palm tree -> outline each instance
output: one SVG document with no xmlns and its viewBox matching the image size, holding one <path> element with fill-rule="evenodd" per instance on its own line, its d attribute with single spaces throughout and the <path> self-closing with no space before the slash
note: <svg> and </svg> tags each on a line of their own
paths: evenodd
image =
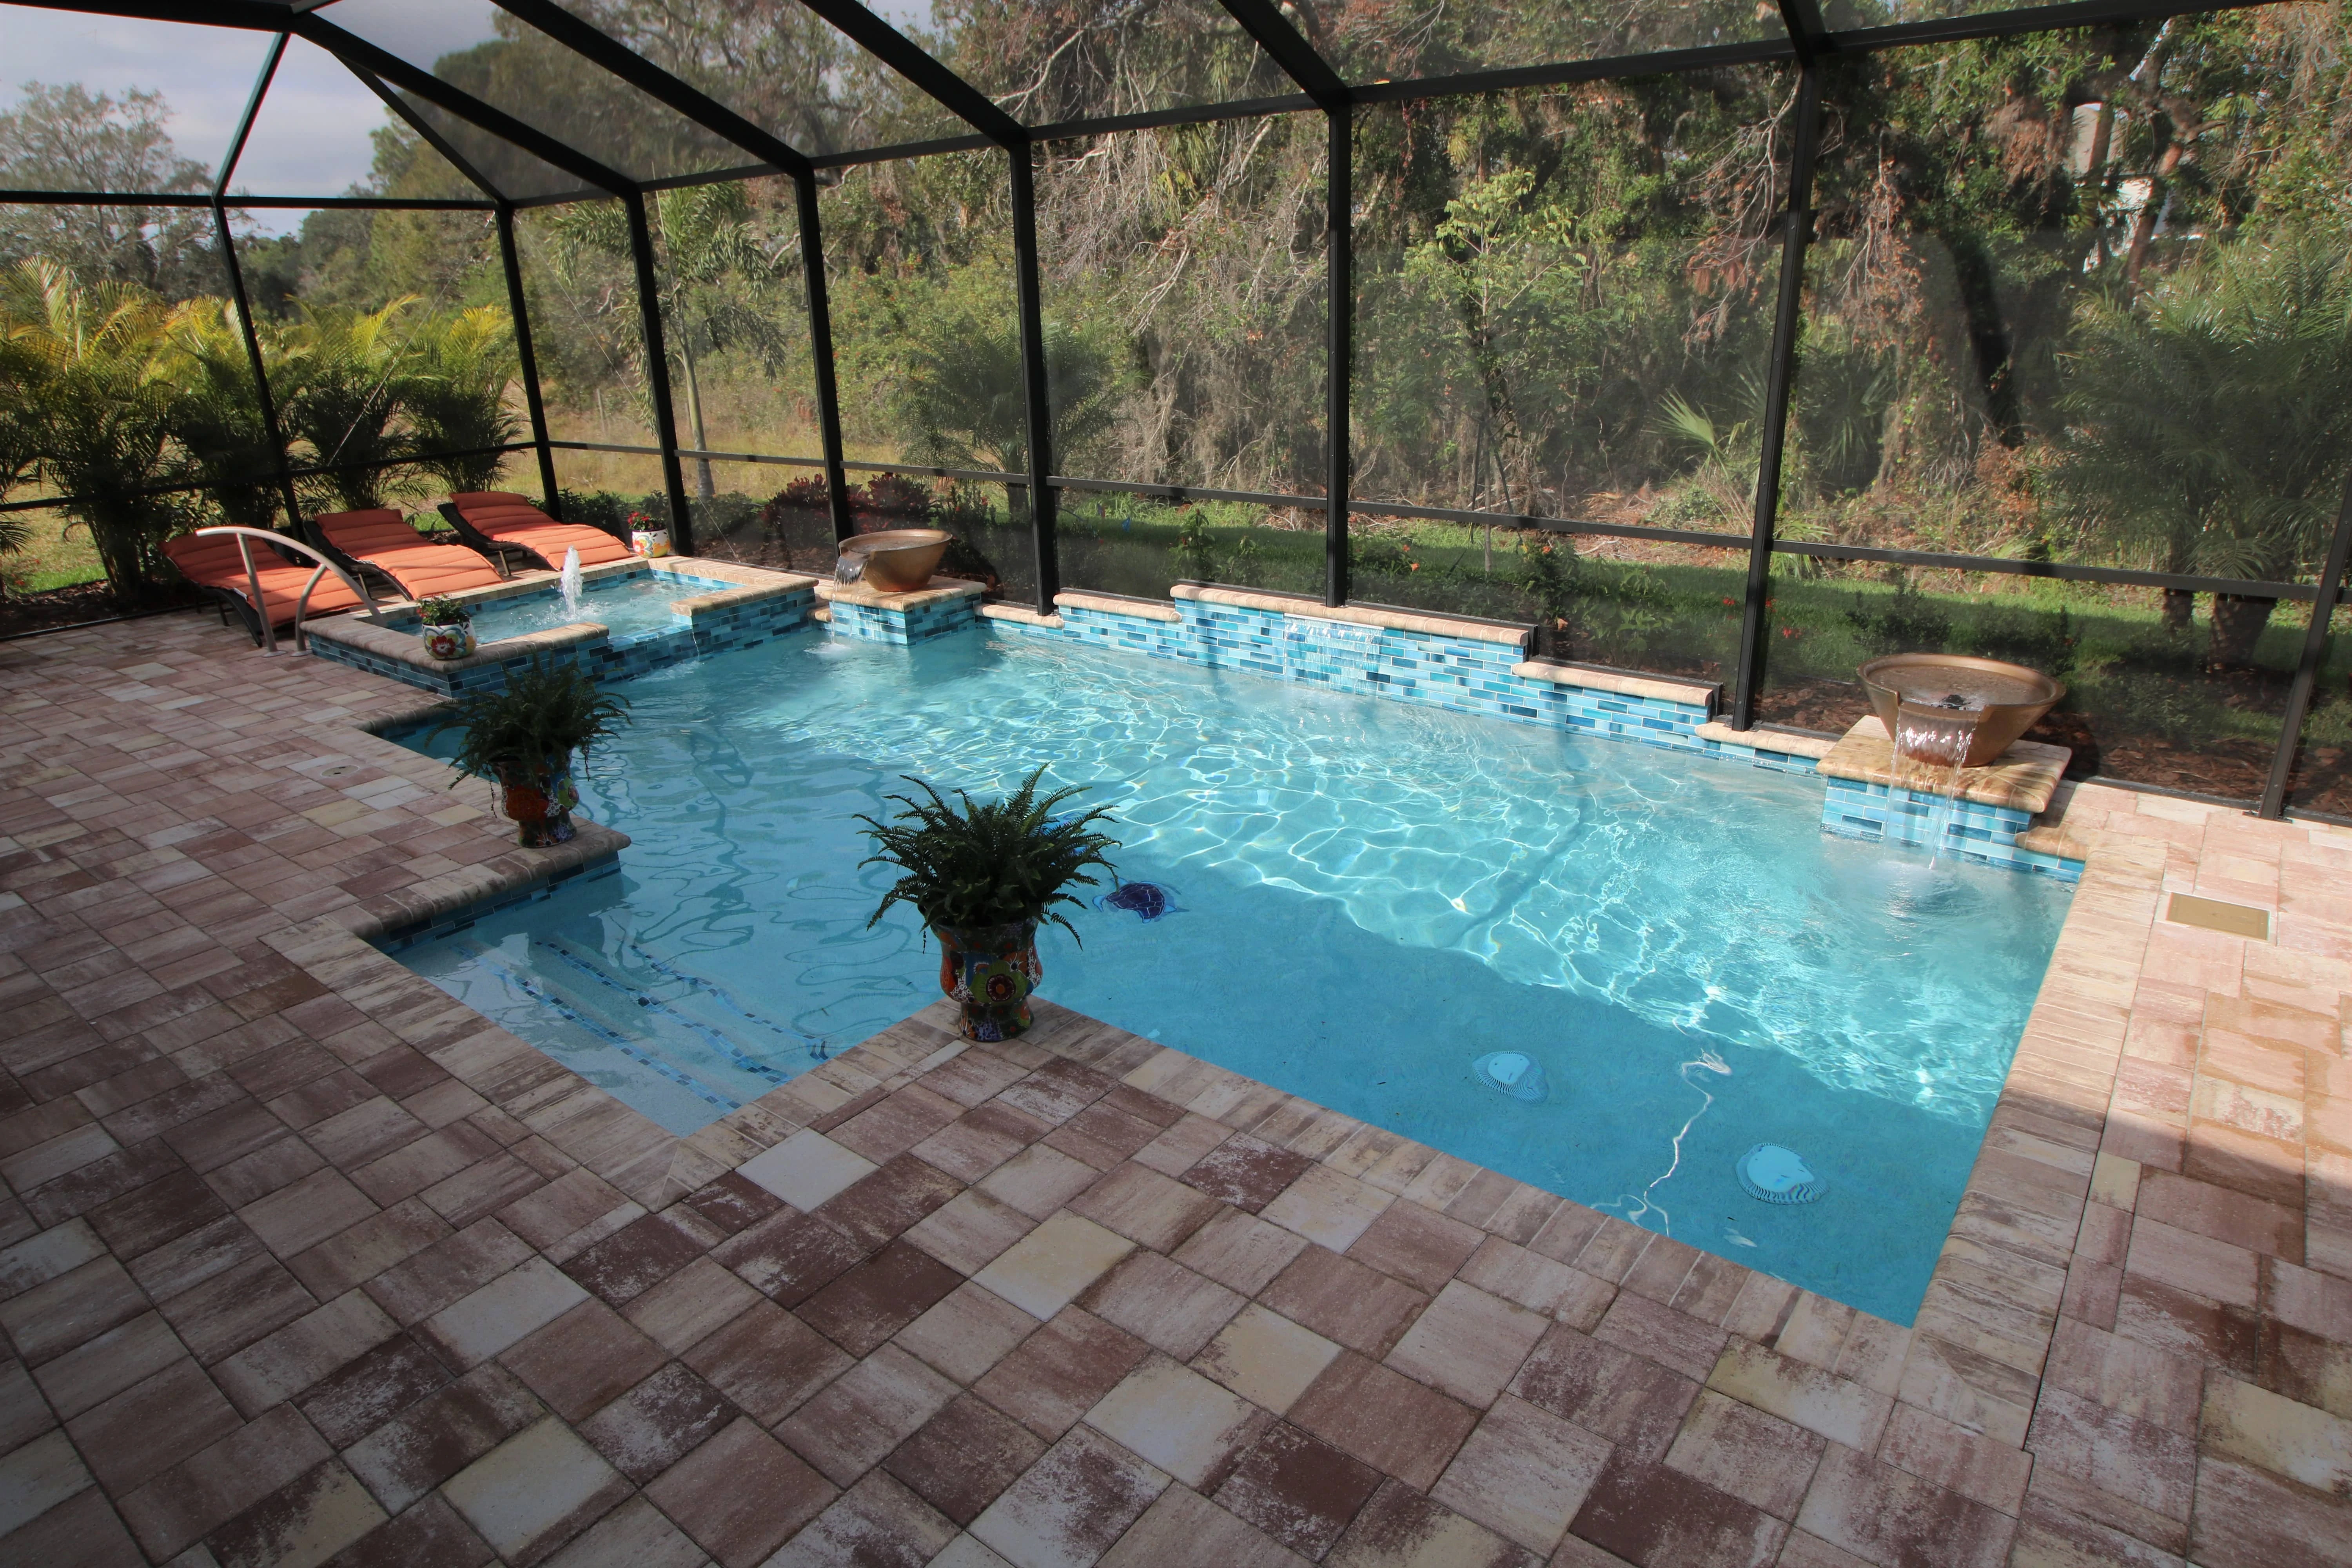
<svg viewBox="0 0 2352 1568">
<path fill-rule="evenodd" d="M 254 384 L 249 357 L 233 306 L 225 300 L 197 300 L 184 307 L 174 324 L 175 362 L 173 375 L 180 395 L 172 417 L 173 430 L 196 470 L 210 483 L 209 496 L 231 524 L 265 529 L 276 526 L 281 493 L 270 478 L 280 467 L 284 458 L 270 441 Z"/>
<path fill-rule="evenodd" d="M 404 401 L 411 390 L 412 366 L 398 320 L 416 300 L 414 295 L 398 298 L 372 312 L 343 306 L 304 307 L 303 319 L 283 334 L 286 383 L 278 386 L 282 426 L 289 440 L 307 444 L 311 465 L 332 470 L 305 481 L 304 489 L 352 510 L 382 507 L 387 496 L 404 488 L 404 467 L 415 454 L 415 442 L 400 423 Z"/>
<path fill-rule="evenodd" d="M 1003 472 L 1020 472 L 1026 465 L 1026 409 L 1018 326 L 1009 320 L 997 323 L 971 321 L 932 336 L 914 350 L 897 403 L 897 416 L 911 455 L 945 467 L 988 467 Z M 1060 322 L 1048 320 L 1044 327 L 1055 457 L 1059 463 L 1108 428 L 1116 415 L 1108 393 L 1108 367 L 1097 348 Z"/>
<path fill-rule="evenodd" d="M 506 459 L 499 452 L 460 458 L 449 455 L 502 446 L 515 440 L 521 422 L 504 397 L 516 366 L 510 318 L 498 307 L 481 306 L 426 323 L 413 342 L 403 399 L 414 438 L 415 468 L 456 491 L 482 490 L 493 484 Z"/>
<path fill-rule="evenodd" d="M 13 402 L 20 441 L 37 456 L 40 476 L 73 500 L 65 510 L 89 527 L 104 571 L 118 595 L 136 595 L 152 581 L 160 563 L 160 544 L 183 521 L 189 508 L 184 497 L 147 493 L 182 479 L 185 466 L 174 435 L 177 314 L 134 284 L 104 283 L 85 289 L 57 263 L 33 258 L 0 277 L 0 335 L 9 343 L 16 382 Z"/>
<path fill-rule="evenodd" d="M 2272 239 L 2216 242 L 2207 258 L 2168 277 L 2133 300 L 2110 297 L 2087 305 L 2064 361 L 2068 386 L 2062 404 L 2070 422 L 2057 479 L 2077 517 L 2120 551 L 2167 572 L 2287 581 L 2310 569 L 2327 536 L 2332 505 L 2352 440 L 2352 267 L 2342 237 L 2290 232 Z M 2253 595 L 2215 595 L 2209 658 L 2221 668 L 2247 666 L 2276 601 Z M 2168 621 L 2185 626 L 2188 595 L 2168 596 Z"/>
</svg>

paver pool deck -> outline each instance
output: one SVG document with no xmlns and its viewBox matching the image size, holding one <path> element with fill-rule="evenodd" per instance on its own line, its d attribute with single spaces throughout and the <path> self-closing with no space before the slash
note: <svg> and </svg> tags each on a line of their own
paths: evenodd
<svg viewBox="0 0 2352 1568">
<path fill-rule="evenodd" d="M 319 659 L 262 656 L 203 616 L 176 616 L 0 644 L 0 1563 L 33 1564 L 1606 1564 L 2352 1563 L 2352 832 L 2105 788 L 2075 790 L 2064 824 L 2092 857 L 1927 1302 L 1914 1328 L 1897 1327 L 1058 1008 L 1016 1046 L 962 1047 L 932 1007 L 688 1139 L 675 1138 L 373 950 L 354 928 L 532 868 L 475 787 L 358 726 L 416 706 L 417 692 Z M 2267 941 L 2164 919 L 2176 890 L 2270 911 Z"/>
</svg>

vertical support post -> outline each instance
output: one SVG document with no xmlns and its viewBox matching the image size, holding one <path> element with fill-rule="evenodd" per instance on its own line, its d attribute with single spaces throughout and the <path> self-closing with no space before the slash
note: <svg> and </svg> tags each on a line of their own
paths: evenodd
<svg viewBox="0 0 2352 1568">
<path fill-rule="evenodd" d="M 682 556 L 695 553 L 692 520 L 688 502 L 672 403 L 656 260 L 643 192 L 632 189 L 622 195 L 627 218 L 637 289 L 649 395 L 652 399 L 665 483 L 670 510 L 673 548 Z"/>
<path fill-rule="evenodd" d="M 1057 493 L 1051 486 L 1053 423 L 1043 322 L 1032 145 L 1007 146 L 1013 214 L 1017 296 L 1026 424 L 1027 465 L 1037 580 L 1037 609 L 1043 614 L 1054 613 L 1054 599 L 1060 587 L 1055 529 Z"/>
<path fill-rule="evenodd" d="M 1328 142 L 1327 183 L 1327 440 L 1326 605 L 1341 606 L 1349 598 L 1348 503 L 1351 474 L 1352 318 L 1355 306 L 1352 283 L 1352 106 L 1344 100 L 1326 105 Z"/>
<path fill-rule="evenodd" d="M 2352 473 L 2347 475 L 2334 536 L 2318 583 L 2311 621 L 2285 705 L 2282 732 L 2258 815 L 2266 818 L 2281 818 L 2304 723 L 2325 651 L 2335 610 L 2343 589 L 2348 559 L 2352 559 Z"/>
<path fill-rule="evenodd" d="M 212 205 L 216 237 L 256 386 L 257 402 L 275 464 L 275 476 L 287 509 L 288 528 L 299 529 L 300 510 L 286 455 L 287 447 L 267 374 L 264 358 L 224 205 L 216 193 Z"/>
<path fill-rule="evenodd" d="M 1754 724 L 1769 629 L 1766 617 L 1789 405 L 1794 372 L 1795 341 L 1800 320 L 1805 257 L 1812 222 L 1811 201 L 1821 117 L 1820 65 L 1810 58 L 1801 66 L 1797 122 L 1786 206 L 1777 305 L 1770 355 L 1748 565 L 1743 605 L 1740 650 L 1731 727 L 1744 731 Z"/>
<path fill-rule="evenodd" d="M 288 528 L 299 529 L 299 507 L 287 458 L 287 447 L 268 379 L 265 363 L 226 210 L 225 195 L 289 42 L 288 34 L 278 34 L 252 88 L 246 106 L 211 187 L 210 197 L 217 243 L 256 385 L 257 403 L 274 464 L 275 475 L 287 509 Z M 268 615 L 257 598 L 257 608 L 266 622 Z M 251 563 L 248 551 L 247 563 L 250 576 Z M 273 637 L 268 651 L 275 652 Z"/>
<path fill-rule="evenodd" d="M 514 207 L 502 198 L 497 205 L 495 217 L 526 404 L 541 480 L 544 504 L 551 516 L 561 517 L 558 483 L 551 454 L 541 381 L 538 373 L 514 228 Z"/>
<path fill-rule="evenodd" d="M 848 503 L 833 338 L 831 334 L 828 284 L 821 228 L 819 193 L 814 171 L 795 176 L 798 223 L 809 320 L 811 354 L 820 427 L 820 438 L 832 522 L 836 541 L 848 539 L 856 531 Z"/>
</svg>

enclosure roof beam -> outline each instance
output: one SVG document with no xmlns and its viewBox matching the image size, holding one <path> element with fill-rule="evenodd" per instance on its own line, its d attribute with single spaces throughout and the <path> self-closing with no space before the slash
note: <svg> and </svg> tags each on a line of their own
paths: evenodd
<svg viewBox="0 0 2352 1568">
<path fill-rule="evenodd" d="M 1223 7 L 1285 73 L 1322 107 L 1328 108 L 1351 101 L 1350 89 L 1338 72 L 1268 0 L 1221 0 Z"/>
<path fill-rule="evenodd" d="M 795 177 L 805 177 L 813 171 L 806 154 L 550 0 L 496 0 L 500 7 L 616 77 L 667 106 L 700 128 Z"/>
<path fill-rule="evenodd" d="M 488 210 L 499 205 L 492 199 L 242 195 L 225 198 L 226 205 L 242 209 L 309 210 L 327 208 L 376 210 L 437 211 Z M 21 190 L 0 190 L 0 204 L 12 205 L 115 206 L 209 207 L 215 204 L 211 194 L 183 193 L 153 194 Z"/>
<path fill-rule="evenodd" d="M 1008 148 L 1024 148 L 1031 140 L 1025 127 L 981 91 L 856 0 L 802 0 L 809 8 L 870 54 L 997 144 Z"/>
<path fill-rule="evenodd" d="M 295 13 L 278 0 L 18 0 L 36 8 L 78 12 L 215 27 L 276 32 L 287 31 Z"/>
<path fill-rule="evenodd" d="M 492 107 L 385 49 L 355 36 L 313 13 L 290 16 L 289 28 L 330 51 L 350 67 L 370 72 L 584 182 L 616 195 L 632 194 L 638 188 L 632 179 L 531 126 Z"/>
<path fill-rule="evenodd" d="M 1722 67 L 1791 60 L 1796 55 L 1796 46 L 1785 37 L 1639 55 L 1463 73 L 1450 76 L 1364 84 L 1350 88 L 1351 98 L 1359 103 L 1405 101 L 1597 80 L 1704 70 Z"/>
<path fill-rule="evenodd" d="M 504 195 L 465 157 L 442 133 L 373 74 L 346 61 L 338 62 L 381 100 L 392 114 L 405 124 L 473 184 L 493 199 L 502 199 Z"/>
<path fill-rule="evenodd" d="M 273 41 L 243 113 L 225 153 L 213 186 L 213 194 L 216 204 L 223 198 L 245 149 L 270 84 L 282 59 L 288 41 L 287 36 L 281 33 Z"/>
</svg>

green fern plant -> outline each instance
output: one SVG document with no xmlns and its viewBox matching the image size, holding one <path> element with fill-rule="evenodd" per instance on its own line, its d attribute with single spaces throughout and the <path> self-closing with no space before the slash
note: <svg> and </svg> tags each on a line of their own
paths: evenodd
<svg viewBox="0 0 2352 1568">
<path fill-rule="evenodd" d="M 559 771 L 574 752 L 585 752 L 597 741 L 613 737 L 628 720 L 626 701 L 601 692 L 592 679 L 573 664 L 534 658 L 530 665 L 511 672 L 504 689 L 469 694 L 432 733 L 434 737 L 454 727 L 461 731 L 460 747 L 451 764 L 459 774 L 503 783 L 533 779 Z"/>
<path fill-rule="evenodd" d="M 953 805 L 926 781 L 906 776 L 925 797 L 888 796 L 907 808 L 888 824 L 860 815 L 879 851 L 861 864 L 892 864 L 903 873 L 884 897 L 868 922 L 870 929 L 895 903 L 910 903 L 929 925 L 952 930 L 976 930 L 1045 920 L 1078 934 L 1053 906 L 1080 902 L 1070 888 L 1098 885 L 1085 869 L 1093 865 L 1116 873 L 1105 853 L 1118 842 L 1091 827 L 1110 816 L 1106 808 L 1056 816 L 1057 806 L 1082 791 L 1067 787 L 1041 796 L 1037 790 L 1045 769 L 1040 765 L 1007 799 L 978 802 L 960 789 Z"/>
</svg>

